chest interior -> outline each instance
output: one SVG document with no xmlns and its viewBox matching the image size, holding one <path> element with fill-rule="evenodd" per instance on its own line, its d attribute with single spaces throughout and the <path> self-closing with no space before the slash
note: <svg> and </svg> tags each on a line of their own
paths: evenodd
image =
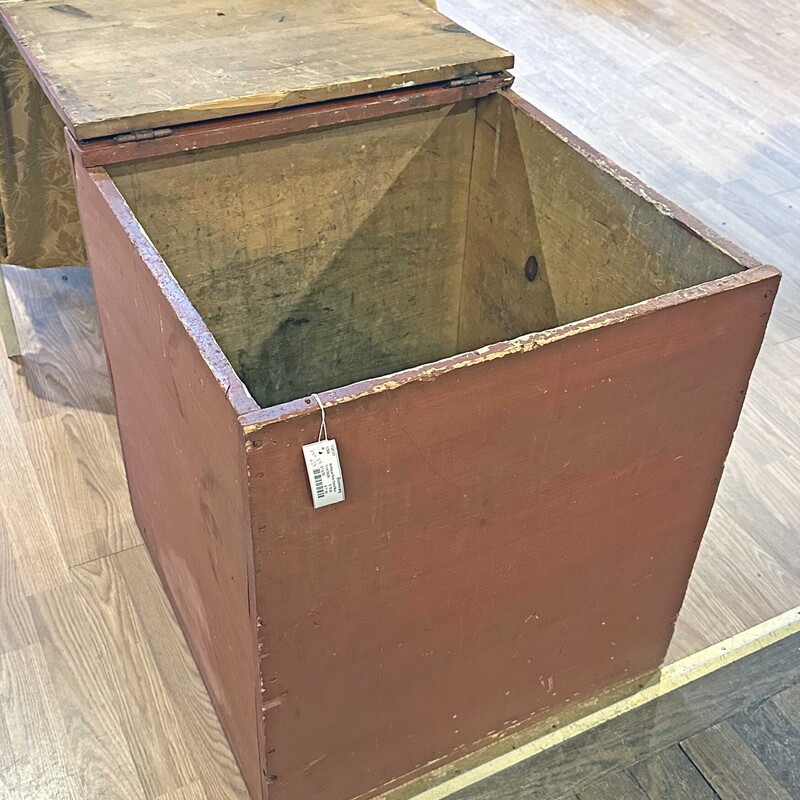
<svg viewBox="0 0 800 800">
<path fill-rule="evenodd" d="M 732 259 L 705 243 L 564 140 L 558 132 L 501 93 L 448 106 L 111 166 L 108 172 L 258 404 L 269 406 L 364 379 L 381 376 L 535 331 L 540 331 L 728 275 L 741 269 Z"/>
</svg>

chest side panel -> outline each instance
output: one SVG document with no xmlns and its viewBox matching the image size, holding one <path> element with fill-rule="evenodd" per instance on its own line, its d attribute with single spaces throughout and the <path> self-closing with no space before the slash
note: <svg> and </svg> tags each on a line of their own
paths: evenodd
<svg viewBox="0 0 800 800">
<path fill-rule="evenodd" d="M 712 505 L 778 279 L 744 283 L 733 277 L 678 304 L 666 302 L 647 314 L 613 312 L 613 324 L 587 324 L 582 331 L 531 350 L 469 366 L 327 408 L 328 432 L 339 444 L 347 501 L 314 511 L 302 462 L 301 445 L 317 439 L 319 413 L 248 429 L 261 663 L 264 690 L 262 704 L 271 799 L 292 800 L 317 796 L 344 800 L 458 757 L 500 735 L 610 687 L 658 669 L 665 652 Z"/>
<path fill-rule="evenodd" d="M 109 179 L 78 168 L 77 189 L 102 328 L 114 388 L 123 453 L 136 521 L 166 588 L 252 794 L 260 797 L 260 777 L 256 716 L 253 623 L 250 616 L 248 557 L 249 535 L 243 443 L 237 415 L 228 398 L 223 378 L 206 362 L 164 293 L 170 291 L 168 277 L 142 255 L 150 244 L 137 233 L 135 223 L 126 230 L 117 214 L 127 212 Z"/>
</svg>

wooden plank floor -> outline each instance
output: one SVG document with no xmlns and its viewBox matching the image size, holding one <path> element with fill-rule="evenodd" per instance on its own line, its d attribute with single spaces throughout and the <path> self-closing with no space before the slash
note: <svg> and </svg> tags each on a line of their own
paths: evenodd
<svg viewBox="0 0 800 800">
<path fill-rule="evenodd" d="M 6 268 L 24 356 L 20 364 L 0 358 L 0 722 L 0 800 L 245 800 L 246 791 L 201 679 L 137 531 L 130 506 L 120 453 L 113 403 L 88 269 L 30 271 Z"/>
<path fill-rule="evenodd" d="M 0 358 L 0 796 L 4 800 L 100 800 L 245 798 L 245 791 L 203 686 L 134 527 L 125 486 L 105 364 L 87 273 L 11 271 L 10 286 L 25 357 L 23 366 Z M 770 0 L 768 11 L 740 0 L 715 6 L 695 0 L 536 0 L 462 0 L 447 12 L 520 54 L 518 90 L 654 186 L 787 273 L 716 508 L 674 640 L 672 660 L 800 603 L 800 491 L 800 271 L 795 254 L 800 251 L 800 116 L 797 12 L 788 0 Z"/>
<path fill-rule="evenodd" d="M 755 702 L 676 744 L 660 751 L 626 769 L 618 771 L 581 789 L 578 793 L 562 796 L 559 800 L 728 800 L 800 800 L 800 679 L 795 678 L 794 683 L 778 692 L 760 698 Z M 770 670 L 771 666 L 768 661 L 759 668 Z"/>
<path fill-rule="evenodd" d="M 631 172 L 764 261 L 773 263 L 785 273 L 764 347 L 751 384 L 742 419 L 669 656 L 670 662 L 800 604 L 800 90 L 800 8 L 795 0 L 769 0 L 765 2 L 689 0 L 439 0 L 442 12 L 517 54 L 515 90 Z"/>
</svg>

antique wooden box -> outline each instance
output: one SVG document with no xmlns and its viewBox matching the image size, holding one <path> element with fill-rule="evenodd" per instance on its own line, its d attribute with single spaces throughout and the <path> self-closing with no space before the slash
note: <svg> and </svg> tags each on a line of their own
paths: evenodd
<svg viewBox="0 0 800 800">
<path fill-rule="evenodd" d="M 659 669 L 710 511 L 778 283 L 777 270 L 755 263 L 507 90 L 510 56 L 412 0 L 278 4 L 272 0 L 121 4 L 98 0 L 68 6 L 35 0 L 3 5 L 5 21 L 64 118 L 114 389 L 134 510 L 254 799 L 343 800 L 371 797 L 584 699 Z M 312 392 L 325 404 L 328 433 L 338 441 L 346 500 L 315 510 L 301 448 L 317 439 L 322 415 Z"/>
</svg>

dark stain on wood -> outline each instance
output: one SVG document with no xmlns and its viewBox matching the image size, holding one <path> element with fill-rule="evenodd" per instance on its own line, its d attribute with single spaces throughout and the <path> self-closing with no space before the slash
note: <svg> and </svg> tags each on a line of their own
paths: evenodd
<svg viewBox="0 0 800 800">
<path fill-rule="evenodd" d="M 75 17 L 88 19 L 92 18 L 92 14 L 72 5 L 66 4 L 55 4 L 49 6 L 50 9 L 62 13 Z"/>
<path fill-rule="evenodd" d="M 537 277 L 539 270 L 538 262 L 535 256 L 530 256 L 525 263 L 524 272 L 525 277 L 529 282 L 533 282 Z"/>
</svg>

